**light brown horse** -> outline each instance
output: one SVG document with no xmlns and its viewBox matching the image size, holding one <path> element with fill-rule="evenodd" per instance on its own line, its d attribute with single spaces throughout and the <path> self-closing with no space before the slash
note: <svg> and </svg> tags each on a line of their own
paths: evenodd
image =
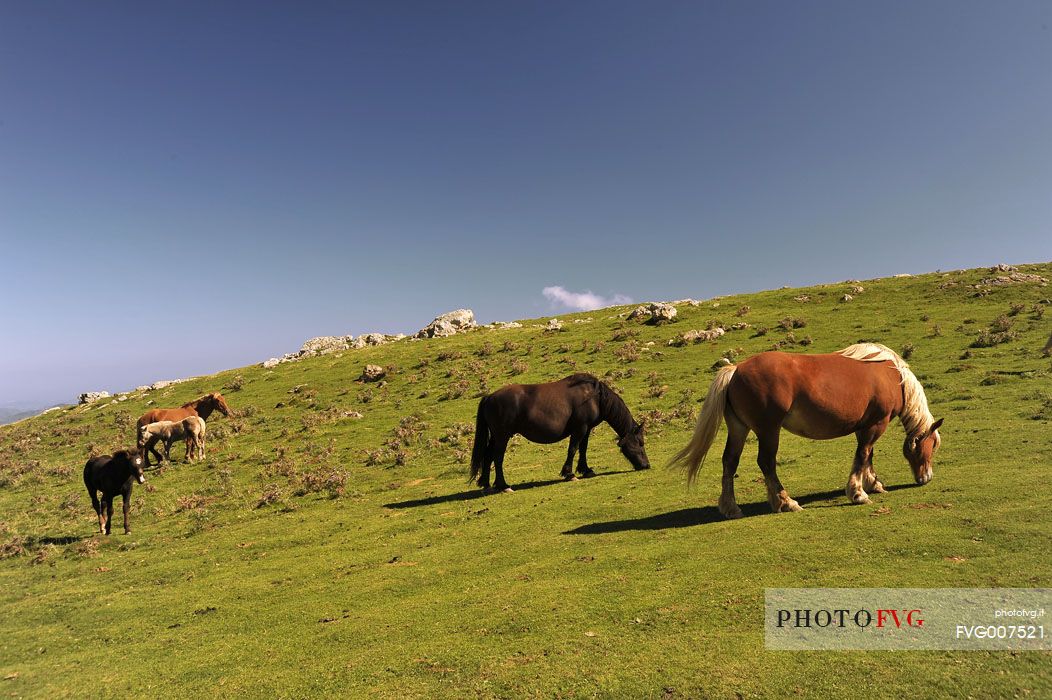
<svg viewBox="0 0 1052 700">
<path fill-rule="evenodd" d="M 181 421 L 187 417 L 195 415 L 207 420 L 212 413 L 217 410 L 225 416 L 229 417 L 232 413 L 224 398 L 220 393 L 214 392 L 184 404 L 178 408 L 164 408 L 152 409 L 141 416 L 137 421 L 137 437 L 143 426 L 160 421 Z M 152 452 L 160 463 L 161 457 L 153 445 L 144 455 L 148 466 L 149 464 L 149 454 Z"/>
<path fill-rule="evenodd" d="M 176 440 L 185 439 L 185 458 L 187 462 L 192 462 L 195 457 L 199 460 L 205 458 L 205 445 L 206 423 L 200 416 L 190 416 L 178 422 L 172 421 L 159 421 L 142 426 L 139 430 L 137 445 L 140 451 L 144 454 L 148 451 L 155 451 L 154 447 L 158 442 L 162 443 L 165 460 L 170 461 L 170 448 Z"/>
<path fill-rule="evenodd" d="M 854 504 L 870 503 L 867 491 L 878 493 L 886 491 L 873 470 L 873 447 L 893 417 L 899 417 L 907 434 L 902 448 L 918 484 L 926 484 L 932 477 L 931 460 L 941 441 L 938 430 L 943 421 L 932 418 L 922 386 L 902 358 L 882 344 L 860 343 L 831 354 L 809 355 L 766 352 L 720 370 L 710 387 L 691 442 L 673 458 L 672 463 L 684 463 L 688 470 L 688 482 L 693 481 L 723 419 L 728 425 L 728 436 L 723 456 L 723 475 L 719 509 L 726 518 L 742 517 L 734 495 L 734 479 L 748 432 L 756 432 L 759 444 L 757 462 L 764 476 L 770 505 L 775 512 L 798 511 L 802 507 L 786 493 L 775 471 L 780 429 L 811 439 L 831 439 L 855 433 L 858 443 L 853 466 L 845 492 Z"/>
</svg>

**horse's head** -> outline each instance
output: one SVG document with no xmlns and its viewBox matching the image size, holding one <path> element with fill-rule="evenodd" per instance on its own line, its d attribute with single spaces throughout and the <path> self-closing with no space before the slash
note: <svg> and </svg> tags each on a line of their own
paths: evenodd
<svg viewBox="0 0 1052 700">
<path fill-rule="evenodd" d="M 644 427 L 640 424 L 635 424 L 627 433 L 618 439 L 617 443 L 622 453 L 625 457 L 633 466 L 637 470 L 650 469 L 650 463 L 644 448 Z"/>
<path fill-rule="evenodd" d="M 907 436 L 903 446 L 903 453 L 912 468 L 916 482 L 922 485 L 928 483 L 933 476 L 932 467 L 932 460 L 941 443 L 941 438 L 937 429 L 943 424 L 943 419 L 938 419 L 926 432 L 912 436 Z"/>
<path fill-rule="evenodd" d="M 217 410 L 226 417 L 230 417 L 231 411 L 223 396 L 220 393 L 216 392 L 208 395 L 208 400 L 216 411 Z"/>
<path fill-rule="evenodd" d="M 143 453 L 141 448 L 134 450 L 123 450 L 115 456 L 120 457 L 126 462 L 129 473 L 133 477 L 141 484 L 145 482 Z"/>
</svg>

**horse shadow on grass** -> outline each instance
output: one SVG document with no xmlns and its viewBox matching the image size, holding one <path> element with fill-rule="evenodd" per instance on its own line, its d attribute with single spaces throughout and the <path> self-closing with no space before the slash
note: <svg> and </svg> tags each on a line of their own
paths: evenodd
<svg viewBox="0 0 1052 700">
<path fill-rule="evenodd" d="M 26 551 L 36 551 L 47 545 L 63 546 L 73 544 L 87 539 L 91 536 L 85 535 L 75 535 L 53 536 L 44 535 L 42 536 L 29 536 L 24 538 L 21 543 Z"/>
<path fill-rule="evenodd" d="M 386 504 L 382 507 L 395 509 L 410 508 L 462 501 L 468 501 L 489 496 L 498 496 L 503 494 L 486 493 L 477 487 L 467 491 L 441 495 Z M 562 478 L 538 480 L 511 485 L 514 491 L 520 491 L 559 484 L 568 483 Z M 635 470 L 620 470 L 599 472 L 587 480 L 612 475 L 632 473 Z"/>
<path fill-rule="evenodd" d="M 683 528 L 722 522 L 726 520 L 715 505 L 694 508 L 687 508 L 646 517 L 590 523 L 563 532 L 564 535 L 585 535 L 606 534 L 629 531 L 646 531 Z M 846 498 L 842 489 L 804 494 L 795 498 L 800 505 L 816 504 L 811 508 L 848 507 L 852 505 Z M 744 517 L 774 515 L 766 501 L 739 505 Z M 916 484 L 903 484 L 885 487 L 888 492 L 906 488 L 915 488 Z M 821 503 L 825 501 L 831 501 L 840 497 L 840 502 Z"/>
</svg>

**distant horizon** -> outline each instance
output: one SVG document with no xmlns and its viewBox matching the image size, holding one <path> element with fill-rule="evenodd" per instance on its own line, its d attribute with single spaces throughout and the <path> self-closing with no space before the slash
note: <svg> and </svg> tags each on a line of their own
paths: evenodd
<svg viewBox="0 0 1052 700">
<path fill-rule="evenodd" d="M 50 408 L 76 404 L 81 393 L 97 391 L 106 391 L 113 395 L 133 392 L 137 386 L 149 385 L 159 381 L 203 377 L 260 364 L 266 360 L 299 350 L 302 343 L 314 337 L 348 335 L 356 336 L 378 331 L 364 331 L 359 333 L 347 334 L 337 332 L 321 333 L 306 337 L 295 347 L 242 364 L 217 368 L 183 376 L 159 376 L 129 385 L 92 386 L 76 391 L 69 400 L 57 399 L 42 401 L 31 399 L 0 401 L 0 412 L 4 409 L 43 410 Z M 869 280 L 890 278 L 904 274 L 915 276 L 953 272 L 958 270 L 992 268 L 1000 264 L 1019 266 L 1042 264 L 1052 260 L 1040 260 L 1024 262 L 1009 262 L 1003 261 L 970 267 L 891 273 L 883 275 L 816 281 L 754 289 L 723 292 L 701 296 L 676 297 L 676 299 L 690 298 L 703 301 L 717 298 L 770 291 L 787 287 L 791 289 L 813 287 L 834 284 L 856 279 L 862 283 Z M 588 312 L 585 310 L 562 308 L 534 316 L 519 316 L 515 318 L 496 318 L 484 319 L 476 317 L 476 322 L 482 325 L 499 321 L 521 321 Z M 648 297 L 599 307 L 594 310 L 659 301 L 674 301 L 675 299 L 661 299 Z M 411 336 L 420 328 L 409 330 L 391 331 L 391 335 L 402 333 Z M 431 318 L 454 310 L 454 308 L 433 314 Z M 5 422 L 0 414 L 0 425 Z M 472 309 L 470 305 L 458 308 Z"/>
</svg>

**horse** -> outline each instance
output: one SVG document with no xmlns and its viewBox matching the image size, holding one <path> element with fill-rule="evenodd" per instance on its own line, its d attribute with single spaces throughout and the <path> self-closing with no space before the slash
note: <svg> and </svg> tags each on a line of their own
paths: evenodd
<svg viewBox="0 0 1052 700">
<path fill-rule="evenodd" d="M 111 455 L 106 455 L 90 458 L 85 465 L 83 475 L 84 482 L 99 520 L 100 533 L 109 536 L 113 512 L 113 499 L 118 494 L 122 496 L 125 534 L 130 534 L 129 521 L 129 511 L 132 488 L 135 481 L 141 484 L 145 482 L 142 454 L 137 450 L 120 450 Z M 96 492 L 102 492 L 101 502 Z"/>
<path fill-rule="evenodd" d="M 551 444 L 569 438 L 569 449 L 560 475 L 567 480 L 574 480 L 573 461 L 576 450 L 580 449 L 577 471 L 582 477 L 592 477 L 596 473 L 587 465 L 587 448 L 591 430 L 604 421 L 608 422 L 618 435 L 617 446 L 637 471 L 651 467 L 644 448 L 643 426 L 636 422 L 622 399 L 607 385 L 591 374 L 577 373 L 551 383 L 508 385 L 481 399 L 478 406 L 470 476 L 484 490 L 489 491 L 491 465 L 495 466 L 496 476 L 494 491 L 512 492 L 503 475 L 503 461 L 508 442 L 513 435 L 520 434 L 534 443 Z"/>
<path fill-rule="evenodd" d="M 214 392 L 184 404 L 180 407 L 167 409 L 161 408 L 149 410 L 137 419 L 137 431 L 147 424 L 160 421 L 180 421 L 189 416 L 195 415 L 207 420 L 213 411 L 217 410 L 227 417 L 231 416 L 231 411 L 224 398 L 220 393 Z M 149 455 L 151 451 L 160 463 L 162 457 L 152 446 L 144 456 L 149 467 Z"/>
<path fill-rule="evenodd" d="M 170 461 L 170 446 L 177 440 L 184 439 L 186 448 L 185 458 L 188 462 L 193 461 L 194 455 L 199 459 L 204 459 L 204 444 L 206 425 L 204 420 L 198 416 L 190 416 L 180 421 L 159 421 L 148 424 L 140 428 L 137 443 L 139 448 L 144 454 L 151 449 L 156 453 L 155 446 L 160 440 L 164 449 L 164 459 Z"/>
<path fill-rule="evenodd" d="M 686 464 L 689 483 L 693 482 L 723 420 L 727 423 L 728 435 L 722 459 L 723 472 L 719 511 L 727 518 L 743 517 L 734 495 L 734 479 L 748 432 L 756 432 L 759 448 L 757 462 L 765 480 L 769 502 L 774 512 L 801 511 L 801 506 L 785 491 L 775 471 L 780 429 L 811 439 L 833 439 L 854 433 L 858 441 L 853 466 L 844 492 L 854 505 L 871 503 L 868 494 L 886 492 L 873 467 L 874 443 L 882 436 L 892 418 L 899 417 L 906 434 L 902 450 L 918 485 L 928 484 L 932 477 L 932 458 L 942 442 L 938 431 L 944 420 L 935 420 L 929 410 L 924 390 L 906 362 L 888 347 L 873 343 L 859 343 L 834 353 L 813 355 L 766 352 L 749 358 L 739 364 L 722 367 L 711 384 L 690 443 L 673 458 L 671 464 Z"/>
</svg>

